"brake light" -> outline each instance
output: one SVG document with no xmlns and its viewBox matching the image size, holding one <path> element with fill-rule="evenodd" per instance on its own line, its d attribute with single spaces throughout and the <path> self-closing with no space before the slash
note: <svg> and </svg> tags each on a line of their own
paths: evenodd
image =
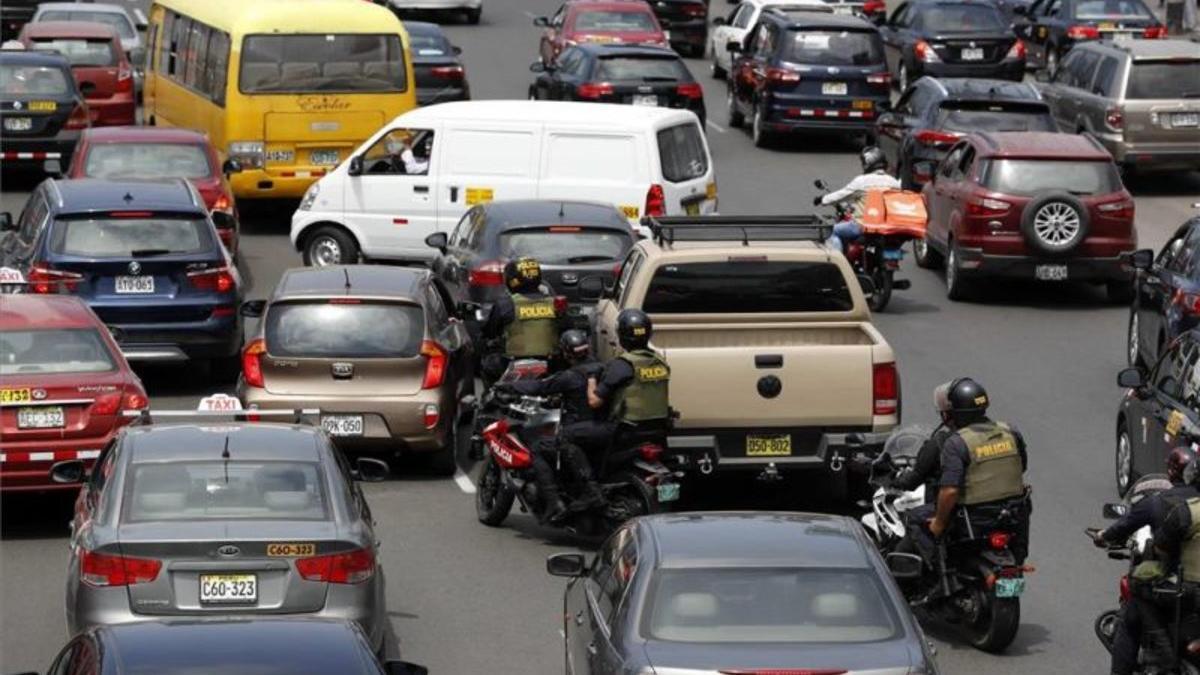
<svg viewBox="0 0 1200 675">
<path fill-rule="evenodd" d="M 553 297 L 553 304 L 555 313 L 558 317 L 566 314 L 568 310 L 569 304 L 567 296 L 558 295 Z"/>
<path fill-rule="evenodd" d="M 257 338 L 247 344 L 242 353 L 242 362 L 243 378 L 247 386 L 261 388 L 265 387 L 261 363 L 261 356 L 266 353 L 265 342 L 262 338 Z"/>
<path fill-rule="evenodd" d="M 91 117 L 89 109 L 82 103 L 77 103 L 66 122 L 64 128 L 70 130 L 84 129 L 90 127 Z"/>
<path fill-rule="evenodd" d="M 1122 604 L 1127 602 L 1132 598 L 1130 582 L 1128 575 L 1124 575 L 1120 578 L 1119 585 L 1119 597 Z"/>
<path fill-rule="evenodd" d="M 698 18 L 704 18 L 707 14 L 707 6 L 704 4 L 693 4 L 687 5 L 683 8 L 683 13 L 688 16 Z"/>
<path fill-rule="evenodd" d="M 645 216 L 651 217 L 666 216 L 666 202 L 664 192 L 662 186 L 658 184 L 651 184 L 647 191 L 643 212 Z"/>
<path fill-rule="evenodd" d="M 862 7 L 863 14 L 869 16 L 881 13 L 886 10 L 886 2 L 883 0 L 867 0 Z"/>
<path fill-rule="evenodd" d="M 916 141 L 924 145 L 936 147 L 948 146 L 956 142 L 961 138 L 961 134 L 954 132 L 931 130 L 927 129 L 919 131 L 915 135 Z"/>
<path fill-rule="evenodd" d="M 426 339 L 421 346 L 420 354 L 427 358 L 426 369 L 421 389 L 431 389 L 439 387 L 444 382 L 448 363 L 447 352 L 435 342 Z"/>
<path fill-rule="evenodd" d="M 141 410 L 148 407 L 148 398 L 143 392 L 131 392 L 125 394 L 122 400 L 122 410 Z"/>
<path fill-rule="evenodd" d="M 899 389 L 898 384 L 898 374 L 894 362 L 875 364 L 873 368 L 873 415 L 889 415 L 896 414 L 898 410 Z"/>
<path fill-rule="evenodd" d="M 436 428 L 440 420 L 440 410 L 438 404 L 427 404 L 423 410 L 423 423 L 425 429 L 430 430 Z"/>
<path fill-rule="evenodd" d="M 109 393 L 98 396 L 93 402 L 90 409 L 91 413 L 97 415 L 112 415 L 116 414 L 120 407 L 121 399 L 121 393 Z"/>
<path fill-rule="evenodd" d="M 430 72 L 434 77 L 450 80 L 462 80 L 464 76 L 464 70 L 462 66 L 456 65 L 451 66 L 443 66 L 433 67 Z"/>
<path fill-rule="evenodd" d="M 1131 200 L 1121 200 L 1114 202 L 1110 202 L 1097 205 L 1097 210 L 1109 218 L 1132 219 L 1135 213 L 1135 203 Z"/>
<path fill-rule="evenodd" d="M 889 87 L 891 83 L 891 76 L 890 72 L 885 71 L 878 73 L 872 73 L 867 75 L 867 84 L 880 87 Z"/>
<path fill-rule="evenodd" d="M 611 84 L 602 82 L 603 83 L 586 83 L 580 84 L 577 88 L 577 95 L 582 98 L 591 99 L 597 99 L 603 96 L 608 96 L 613 94 L 613 88 Z"/>
<path fill-rule="evenodd" d="M 989 535 L 988 542 L 990 547 L 994 550 L 1003 550 L 1008 547 L 1011 537 L 1010 533 L 1004 532 L 993 532 Z"/>
<path fill-rule="evenodd" d="M 638 449 L 639 454 L 644 461 L 649 462 L 657 462 L 663 453 L 663 448 L 659 445 L 647 443 L 640 446 Z"/>
<path fill-rule="evenodd" d="M 227 194 L 220 194 L 215 201 L 211 209 L 213 211 L 222 211 L 227 212 L 232 210 L 232 201 Z"/>
<path fill-rule="evenodd" d="M 1164 39 L 1168 37 L 1168 32 L 1166 26 L 1160 26 L 1152 26 L 1145 29 L 1142 36 L 1147 39 Z"/>
<path fill-rule="evenodd" d="M 478 267 L 470 270 L 468 274 L 468 281 L 470 286 L 498 286 L 503 284 L 503 265 L 498 261 L 493 260 L 481 263 Z"/>
<path fill-rule="evenodd" d="M 967 215 L 985 217 L 998 216 L 1008 212 L 1012 206 L 1009 202 L 998 200 L 985 198 L 983 199 L 973 199 L 968 201 L 967 206 Z"/>
<path fill-rule="evenodd" d="M 231 305 L 216 306 L 211 312 L 209 317 L 214 318 L 221 318 L 233 316 L 235 315 L 235 308 Z"/>
<path fill-rule="evenodd" d="M 187 273 L 188 280 L 194 289 L 205 291 L 214 291 L 218 293 L 227 293 L 233 290 L 235 286 L 235 281 L 228 267 L 215 268 Z"/>
<path fill-rule="evenodd" d="M 373 576 L 375 564 L 374 553 L 368 549 L 357 549 L 347 552 L 296 559 L 295 564 L 297 572 L 306 580 L 330 583 L 351 584 L 360 583 L 367 580 Z"/>
<path fill-rule="evenodd" d="M 936 63 L 942 61 L 932 46 L 924 40 L 919 40 L 915 45 L 914 49 L 917 59 L 925 63 Z"/>
<path fill-rule="evenodd" d="M 676 91 L 677 94 L 684 97 L 696 99 L 702 98 L 703 94 L 701 86 L 699 83 L 692 82 L 690 83 L 682 83 L 677 86 Z"/>
<path fill-rule="evenodd" d="M 1101 36 L 1099 30 L 1096 26 L 1079 25 L 1068 27 L 1066 33 L 1067 37 L 1076 40 L 1088 40 L 1097 39 Z"/>
<path fill-rule="evenodd" d="M 163 563 L 159 560 L 104 554 L 79 548 L 80 574 L 81 580 L 88 585 L 98 587 L 124 586 L 155 581 Z"/>
<path fill-rule="evenodd" d="M 26 276 L 29 290 L 36 294 L 48 294 L 57 292 L 62 289 L 72 292 L 76 290 L 79 282 L 83 279 L 83 275 L 78 273 L 64 271 L 55 269 L 44 263 L 39 263 L 32 266 Z"/>
<path fill-rule="evenodd" d="M 1018 39 L 1012 45 L 1006 55 L 1006 58 L 1011 59 L 1018 59 L 1022 60 L 1026 59 L 1027 51 L 1023 41 Z"/>
<path fill-rule="evenodd" d="M 1111 129 L 1119 131 L 1123 129 L 1124 120 L 1123 117 L 1123 111 L 1119 108 L 1110 108 L 1106 111 L 1105 120 L 1106 123 Z"/>
<path fill-rule="evenodd" d="M 134 89 L 133 71 L 123 66 L 118 71 L 116 86 L 117 93 L 131 93 Z"/>
<path fill-rule="evenodd" d="M 793 83 L 801 81 L 800 73 L 796 71 L 784 68 L 779 68 L 773 67 L 767 69 L 765 73 L 766 82 L 775 84 L 782 83 Z"/>
</svg>

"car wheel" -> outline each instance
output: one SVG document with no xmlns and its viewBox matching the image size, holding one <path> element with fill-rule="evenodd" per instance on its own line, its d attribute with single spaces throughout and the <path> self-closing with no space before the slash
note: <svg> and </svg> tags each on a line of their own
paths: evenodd
<svg viewBox="0 0 1200 675">
<path fill-rule="evenodd" d="M 727 84 L 727 97 L 728 123 L 731 128 L 741 128 L 745 122 L 744 115 L 738 110 L 734 88 L 731 82 Z"/>
<path fill-rule="evenodd" d="M 466 23 L 472 25 L 477 25 L 480 21 L 482 11 L 482 7 L 465 10 Z"/>
<path fill-rule="evenodd" d="M 1119 496 L 1124 497 L 1136 478 L 1134 474 L 1131 438 L 1126 426 L 1123 422 L 1118 433 L 1116 442 L 1115 465 L 1116 481 Z"/>
<path fill-rule="evenodd" d="M 949 245 L 949 252 L 946 263 L 945 277 L 947 296 L 950 300 L 959 301 L 965 299 L 966 282 L 963 278 L 960 256 L 956 242 L 951 241 Z"/>
<path fill-rule="evenodd" d="M 307 238 L 303 254 L 303 260 L 306 266 L 321 267 L 339 264 L 351 264 L 357 262 L 359 255 L 359 248 L 353 237 L 344 229 L 334 226 L 324 226 L 319 228 Z"/>
<path fill-rule="evenodd" d="M 1108 281 L 1106 284 L 1106 294 L 1110 303 L 1120 305 L 1129 305 L 1133 302 L 1135 295 L 1134 281 L 1118 280 L 1116 281 Z"/>
<path fill-rule="evenodd" d="M 1127 336 L 1127 359 L 1130 366 L 1137 367 L 1141 366 L 1143 362 L 1141 355 L 1140 340 L 1140 319 L 1135 307 L 1130 311 L 1130 317 Z"/>
<path fill-rule="evenodd" d="M 1068 253 L 1078 247 L 1087 238 L 1089 222 L 1087 207 L 1076 197 L 1070 193 L 1055 190 L 1042 193 L 1027 204 L 1021 218 L 1021 228 L 1025 238 L 1031 247 L 1041 253 L 1051 255 L 1060 255 Z"/>
<path fill-rule="evenodd" d="M 927 238 L 914 239 L 912 246 L 915 260 L 918 266 L 924 269 L 935 269 L 941 266 L 943 262 L 940 255 L 929 243 Z"/>
<path fill-rule="evenodd" d="M 752 139 L 755 146 L 761 148 L 765 148 L 769 147 L 771 139 L 770 134 L 764 127 L 763 113 L 761 104 L 756 102 L 753 109 L 752 126 Z"/>
</svg>

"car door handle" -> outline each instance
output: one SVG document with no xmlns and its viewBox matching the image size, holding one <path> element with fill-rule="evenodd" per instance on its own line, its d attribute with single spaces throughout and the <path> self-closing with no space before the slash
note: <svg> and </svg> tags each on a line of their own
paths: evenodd
<svg viewBox="0 0 1200 675">
<path fill-rule="evenodd" d="M 416 193 L 423 194 L 428 194 L 430 188 L 426 185 L 414 185 L 412 190 Z"/>
<path fill-rule="evenodd" d="M 594 656 L 598 655 L 598 650 L 597 646 L 595 642 L 592 642 L 587 645 L 587 650 L 590 655 Z"/>
<path fill-rule="evenodd" d="M 581 609 L 581 611 L 577 612 L 575 616 L 575 622 L 577 626 L 582 626 L 584 622 L 584 613 Z"/>
<path fill-rule="evenodd" d="M 452 186 L 449 188 L 450 200 L 452 202 L 457 202 L 459 188 L 456 186 Z"/>
</svg>

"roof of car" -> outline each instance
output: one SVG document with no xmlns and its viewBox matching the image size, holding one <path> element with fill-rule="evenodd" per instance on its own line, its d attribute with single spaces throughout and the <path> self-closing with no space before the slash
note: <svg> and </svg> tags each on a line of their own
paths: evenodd
<svg viewBox="0 0 1200 675">
<path fill-rule="evenodd" d="M 643 248 L 654 257 L 671 256 L 682 258 L 709 258 L 724 261 L 730 256 L 772 256 L 778 259 L 799 259 L 815 261 L 830 261 L 830 253 L 824 244 L 809 240 L 769 238 L 765 239 L 751 239 L 748 245 L 744 245 L 741 240 L 727 239 L 705 241 L 701 240 L 679 241 L 658 243 L 650 239 L 640 241 L 635 245 Z"/>
<path fill-rule="evenodd" d="M 568 10 L 575 9 L 603 10 L 608 9 L 644 9 L 648 11 L 652 11 L 650 5 L 642 0 L 571 0 L 566 3 Z"/>
<path fill-rule="evenodd" d="M 1158 59 L 1181 58 L 1200 59 L 1200 43 L 1192 40 L 1176 39 L 1159 39 L 1157 40 L 1134 40 L 1118 42 L 1109 42 L 1083 43 L 1090 47 L 1121 51 L 1129 54 L 1136 60 L 1145 59 L 1149 60 Z"/>
<path fill-rule="evenodd" d="M 576 46 L 577 49 L 599 56 L 635 56 L 670 57 L 679 58 L 677 53 L 668 47 L 652 45 L 618 44 L 606 43 L 593 43 L 585 42 Z"/>
<path fill-rule="evenodd" d="M 659 107 L 560 101 L 497 100 L 472 100 L 441 103 L 435 106 L 421 107 L 405 113 L 396 118 L 397 123 L 416 124 L 455 120 L 494 122 L 498 119 L 521 120 L 544 123 L 568 124 L 572 126 L 588 127 L 598 124 L 604 125 L 610 130 L 621 130 L 622 126 L 643 122 L 667 122 L 695 120 L 694 114 L 687 110 Z"/>
<path fill-rule="evenodd" d="M 89 128 L 82 133 L 89 142 L 131 142 L 189 143 L 203 145 L 208 145 L 208 136 L 202 132 L 190 129 L 169 127 L 132 126 L 106 126 Z"/>
<path fill-rule="evenodd" d="M 96 11 L 95 12 L 128 14 L 127 10 L 123 7 L 119 5 L 106 3 L 89 3 L 85 5 L 77 2 L 44 2 L 39 4 L 39 11 L 50 10 Z"/>
<path fill-rule="evenodd" d="M 543 225 L 581 225 L 605 227 L 630 231 L 628 220 L 610 203 L 580 201 L 524 200 L 511 200 L 487 203 L 484 207 L 489 227 L 501 229 Z"/>
<path fill-rule="evenodd" d="M 1030 83 L 991 79 L 961 78 L 941 78 L 927 77 L 922 78 L 934 84 L 942 93 L 945 98 L 960 100 L 1042 100 L 1040 91 Z"/>
<path fill-rule="evenodd" d="M 7 330 L 76 328 L 97 326 L 98 321 L 86 303 L 76 295 L 46 295 L 12 294 L 3 296 L 4 300 L 0 304 L 0 329 Z"/>
<path fill-rule="evenodd" d="M 430 271 L 424 268 L 382 265 L 360 265 L 356 264 L 321 267 L 296 267 L 285 271 L 275 290 L 273 299 L 281 299 L 303 297 L 326 297 L 332 295 L 387 297 L 404 300 L 420 300 L 422 283 L 430 277 Z"/>
<path fill-rule="evenodd" d="M 770 11 L 775 8 L 769 8 L 762 13 L 763 18 L 772 17 L 780 20 L 793 29 L 849 29 L 878 30 L 873 24 L 866 20 L 857 16 L 836 14 L 816 11 L 812 12 L 801 11 L 797 12 L 784 11 L 778 12 Z"/>
<path fill-rule="evenodd" d="M 204 202 L 196 195 L 195 191 L 185 179 L 135 181 L 131 180 L 110 180 L 86 178 L 53 181 L 53 187 L 57 189 L 57 213 L 84 213 L 102 211 L 161 211 L 206 213 Z"/>
<path fill-rule="evenodd" d="M 64 68 L 69 68 L 69 63 L 65 56 L 57 52 L 33 50 L 0 50 L 0 62 L 34 65 L 52 65 Z"/>
<path fill-rule="evenodd" d="M 664 514 L 639 518 L 638 522 L 652 542 L 659 567 L 671 568 L 704 567 L 820 567 L 867 568 L 870 564 L 864 541 L 854 520 L 844 516 L 810 513 L 784 512 L 695 512 L 684 514 Z"/>
<path fill-rule="evenodd" d="M 317 442 L 319 430 L 311 425 L 262 422 L 245 423 L 222 420 L 198 423 L 172 423 L 167 416 L 151 425 L 127 427 L 127 447 L 131 449 L 130 457 L 136 462 L 181 461 L 205 461 L 219 459 L 227 446 L 232 459 L 255 461 L 277 460 L 312 462 L 320 460 Z M 151 408 L 149 415 L 153 418 L 154 412 Z"/>
<path fill-rule="evenodd" d="M 114 38 L 119 40 L 119 35 L 113 27 L 109 25 L 95 22 L 77 21 L 41 21 L 43 22 L 28 23 L 23 30 L 23 36 L 30 38 L 41 38 L 62 37 L 98 39 L 103 38 Z"/>
<path fill-rule="evenodd" d="M 411 21 L 405 20 L 403 23 L 405 28 L 410 34 L 433 35 L 444 36 L 445 34 L 440 25 L 430 22 Z"/>
<path fill-rule="evenodd" d="M 982 157 L 1001 158 L 1046 159 L 1067 159 L 1085 161 L 1111 161 L 1111 154 L 1090 136 L 1049 132 L 988 132 L 972 134 L 969 138 L 976 139 Z"/>
</svg>

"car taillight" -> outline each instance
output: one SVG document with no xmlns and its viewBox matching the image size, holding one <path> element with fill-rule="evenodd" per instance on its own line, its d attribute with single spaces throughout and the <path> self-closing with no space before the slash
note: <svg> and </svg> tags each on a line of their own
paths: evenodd
<svg viewBox="0 0 1200 675">
<path fill-rule="evenodd" d="M 424 406 L 423 413 L 423 423 L 425 429 L 430 430 L 436 428 L 440 420 L 440 410 L 438 404 L 428 404 Z"/>
<path fill-rule="evenodd" d="M 1008 212 L 1012 206 L 1009 202 L 986 198 L 981 199 L 970 199 L 967 203 L 967 211 L 968 215 L 985 217 L 994 216 L 998 216 Z"/>
<path fill-rule="evenodd" d="M 1023 60 L 1026 58 L 1027 54 L 1026 48 L 1022 40 L 1017 39 L 1012 45 L 1006 55 L 1006 58 L 1011 59 L 1019 59 Z"/>
<path fill-rule="evenodd" d="M 36 263 L 30 269 L 26 277 L 28 288 L 34 294 L 46 294 L 55 293 L 64 290 L 71 292 L 75 291 L 83 278 L 82 274 L 54 269 L 46 263 Z"/>
<path fill-rule="evenodd" d="M 421 345 L 420 354 L 427 358 L 426 367 L 421 389 L 432 389 L 441 386 L 445 378 L 448 362 L 447 352 L 435 342 L 426 339 Z"/>
<path fill-rule="evenodd" d="M 211 210 L 214 211 L 230 212 L 233 206 L 232 201 L 227 194 L 220 194 L 214 202 Z"/>
<path fill-rule="evenodd" d="M 1086 40 L 1097 39 L 1101 36 L 1099 30 L 1096 26 L 1080 25 L 1075 25 L 1068 28 L 1066 32 L 1066 37 L 1077 40 Z"/>
<path fill-rule="evenodd" d="M 658 184 L 651 184 L 647 191 L 643 212 L 645 216 L 651 217 L 666 216 L 666 204 L 665 195 L 662 186 Z"/>
<path fill-rule="evenodd" d="M 223 267 L 192 272 L 187 273 L 188 280 L 192 287 L 198 290 L 225 293 L 232 291 L 235 286 L 235 280 L 227 267 Z"/>
<path fill-rule="evenodd" d="M 869 16 L 876 14 L 883 13 L 886 9 L 886 2 L 883 0 L 867 0 L 864 4 L 861 11 L 864 15 Z"/>
<path fill-rule="evenodd" d="M 649 443 L 640 446 L 638 449 L 639 454 L 644 461 L 649 462 L 658 462 L 664 451 L 662 447 L 658 445 Z"/>
<path fill-rule="evenodd" d="M 122 399 L 122 410 L 130 411 L 131 410 L 141 410 L 147 408 L 149 403 L 148 398 L 143 392 L 129 392 L 124 395 Z"/>
<path fill-rule="evenodd" d="M 261 363 L 261 356 L 266 352 L 265 341 L 261 338 L 256 338 L 246 345 L 242 353 L 242 362 L 243 378 L 247 386 L 261 388 L 265 387 Z"/>
<path fill-rule="evenodd" d="M 873 415 L 889 415 L 896 414 L 898 410 L 899 389 L 898 375 L 894 362 L 875 364 L 873 368 Z"/>
<path fill-rule="evenodd" d="M 602 82 L 600 83 L 586 83 L 580 84 L 577 88 L 577 95 L 582 98 L 591 99 L 597 99 L 603 96 L 608 96 L 613 94 L 613 87 L 610 83 Z"/>
<path fill-rule="evenodd" d="M 694 18 L 705 18 L 707 15 L 707 4 L 692 4 L 690 5 L 686 5 L 683 9 L 683 13 L 688 16 Z"/>
<path fill-rule="evenodd" d="M 91 114 L 87 106 L 82 103 L 77 103 L 72 111 L 65 124 L 64 128 L 70 130 L 76 130 L 88 128 L 91 122 Z"/>
<path fill-rule="evenodd" d="M 124 586 L 155 581 L 163 562 L 156 560 L 99 553 L 80 548 L 79 553 L 80 575 L 82 581 L 90 586 L 101 587 Z"/>
<path fill-rule="evenodd" d="M 1096 209 L 1107 217 L 1122 219 L 1132 219 L 1135 214 L 1135 203 L 1131 200 L 1121 200 L 1097 205 Z"/>
<path fill-rule="evenodd" d="M 439 66 L 431 68 L 430 72 L 432 76 L 442 79 L 451 80 L 462 80 L 464 77 L 464 70 L 462 66 L 456 65 L 451 66 Z"/>
<path fill-rule="evenodd" d="M 97 415 L 115 415 L 120 408 L 122 397 L 120 393 L 109 393 L 98 396 L 93 402 L 90 408 L 91 413 Z"/>
<path fill-rule="evenodd" d="M 1142 36 L 1147 39 L 1164 39 L 1168 37 L 1167 26 L 1152 26 L 1145 29 Z"/>
<path fill-rule="evenodd" d="M 940 58 L 932 46 L 924 40 L 918 40 L 915 45 L 914 49 L 917 59 L 925 63 L 935 63 L 940 62 Z"/>
<path fill-rule="evenodd" d="M 765 78 L 768 83 L 795 83 L 801 81 L 801 76 L 799 72 L 790 69 L 772 67 L 766 69 Z"/>
<path fill-rule="evenodd" d="M 702 98 L 703 92 L 700 84 L 693 82 L 691 83 L 681 83 L 676 88 L 676 93 L 682 97 L 697 99 Z"/>
<path fill-rule="evenodd" d="M 1003 550 L 1008 547 L 1011 537 L 1010 533 L 997 531 L 990 534 L 988 539 L 989 545 L 993 550 Z"/>
<path fill-rule="evenodd" d="M 926 129 L 917 132 L 914 137 L 916 141 L 924 145 L 936 147 L 948 146 L 954 144 L 961 138 L 961 134 L 953 132 Z"/>
<path fill-rule="evenodd" d="M 1119 131 L 1123 129 L 1124 120 L 1123 117 L 1123 111 L 1119 108 L 1110 108 L 1106 111 L 1105 118 L 1105 122 L 1111 129 Z"/>
<path fill-rule="evenodd" d="M 117 93 L 132 93 L 134 89 L 133 70 L 122 66 L 118 72 L 116 87 Z"/>
<path fill-rule="evenodd" d="M 497 286 L 503 284 L 503 265 L 498 261 L 493 260 L 481 263 L 478 267 L 471 269 L 468 274 L 468 283 L 472 286 Z"/>
<path fill-rule="evenodd" d="M 296 559 L 295 564 L 297 572 L 306 580 L 330 583 L 351 584 L 360 583 L 369 579 L 373 576 L 375 565 L 374 553 L 368 549 L 357 549 L 348 552 Z"/>
<path fill-rule="evenodd" d="M 890 72 L 885 71 L 878 73 L 871 73 L 867 75 L 867 83 L 874 86 L 881 87 L 889 87 L 891 83 L 891 76 Z"/>
<path fill-rule="evenodd" d="M 555 314 L 558 316 L 562 316 L 567 313 L 569 306 L 569 302 L 567 296 L 558 295 L 553 297 L 553 303 Z"/>
</svg>

